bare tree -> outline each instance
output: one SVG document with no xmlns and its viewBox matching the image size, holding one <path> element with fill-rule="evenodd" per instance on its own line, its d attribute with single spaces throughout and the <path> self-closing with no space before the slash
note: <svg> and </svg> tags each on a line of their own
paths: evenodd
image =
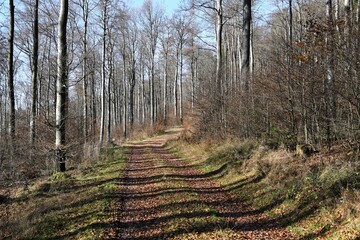
<svg viewBox="0 0 360 240">
<path fill-rule="evenodd" d="M 105 122 L 106 102 L 106 91 L 105 93 L 106 85 L 106 53 L 107 33 L 107 28 L 108 16 L 107 12 L 108 4 L 108 0 L 104 0 L 103 2 L 102 17 L 102 29 L 103 33 L 102 38 L 102 56 L 101 81 L 101 110 L 100 131 L 100 138 L 99 143 L 101 147 L 103 143 L 103 142 L 105 126 Z"/>
<path fill-rule="evenodd" d="M 56 139 L 55 143 L 56 153 L 56 157 L 59 169 L 62 173 L 66 170 L 65 165 L 65 158 L 66 160 L 65 151 L 65 147 L 66 141 L 65 137 L 67 112 L 68 104 L 68 82 L 67 59 L 67 34 L 68 6 L 68 0 L 61 0 L 61 6 L 59 14 L 58 33 L 58 51 L 57 66 L 57 78 L 56 117 Z"/>
<path fill-rule="evenodd" d="M 177 119 L 178 107 L 178 81 L 179 65 L 180 45 L 178 41 L 176 44 L 176 49 L 175 67 L 175 71 L 173 87 L 173 105 L 174 115 L 175 119 Z"/>
<path fill-rule="evenodd" d="M 111 109 L 112 103 L 111 105 L 112 100 L 111 85 L 114 75 L 114 65 L 113 61 L 114 51 L 114 46 L 112 37 L 112 29 L 108 27 L 108 32 L 109 38 L 108 43 L 108 47 L 107 54 L 108 52 L 107 65 L 108 72 L 107 81 L 107 100 L 108 104 L 107 109 L 107 139 L 106 143 L 109 144 L 111 143 L 111 131 L 112 113 Z"/>
<path fill-rule="evenodd" d="M 8 40 L 9 44 L 8 59 L 8 89 L 9 95 L 10 109 L 10 114 L 9 131 L 11 139 L 14 140 L 15 136 L 15 105 L 14 84 L 14 17 L 14 10 L 15 8 L 13 0 L 9 0 L 10 17 L 9 22 L 10 26 L 9 31 L 9 36 Z"/>
<path fill-rule="evenodd" d="M 141 13 L 141 22 L 143 26 L 143 30 L 145 35 L 148 40 L 149 65 L 150 79 L 149 78 L 150 83 L 150 120 L 152 126 L 155 121 L 155 107 L 156 109 L 155 102 L 155 55 L 157 48 L 158 39 L 163 20 L 164 13 L 162 9 L 158 7 L 154 7 L 152 0 L 146 0 L 143 6 L 143 10 Z"/>
<path fill-rule="evenodd" d="M 83 92 L 83 137 L 85 142 L 87 141 L 88 133 L 88 65 L 87 67 L 88 61 L 88 38 L 87 40 L 88 34 L 88 30 L 89 8 L 89 1 L 87 0 L 80 0 L 80 4 L 82 12 L 82 18 L 84 25 L 82 40 L 83 47 L 82 58 L 82 74 L 83 86 L 82 84 Z"/>
<path fill-rule="evenodd" d="M 176 61 L 179 68 L 175 70 L 180 72 L 179 73 L 178 75 L 177 71 L 175 77 L 176 79 L 174 84 L 177 85 L 177 82 L 179 82 L 179 113 L 181 125 L 183 122 L 183 78 L 184 72 L 183 68 L 184 64 L 184 50 L 185 46 L 188 42 L 190 31 L 191 17 L 185 15 L 185 14 L 181 13 L 181 14 L 174 15 L 173 20 L 173 25 L 172 23 L 175 33 L 175 40 L 177 44 L 176 50 L 177 52 L 176 57 L 177 55 Z M 176 90 L 176 86 L 174 86 L 174 93 Z M 175 110 L 174 113 L 176 113 Z"/>
<path fill-rule="evenodd" d="M 223 61 L 222 42 L 223 36 L 222 38 L 223 32 L 223 7 L 222 0 L 216 0 L 216 6 L 215 10 L 217 14 L 216 31 L 216 82 L 218 87 L 217 91 L 221 92 L 222 84 L 221 82 L 223 66 Z"/>
<path fill-rule="evenodd" d="M 134 120 L 135 93 L 136 81 L 136 52 L 138 37 L 138 29 L 135 21 L 131 20 L 130 20 L 128 25 L 129 31 L 128 36 L 129 48 L 128 46 L 129 56 L 129 96 L 130 100 L 129 104 L 130 110 L 129 114 L 130 122 L 130 128 L 131 132 L 133 130 Z"/>
<path fill-rule="evenodd" d="M 168 81 L 169 75 L 168 77 L 169 65 L 170 53 L 171 47 L 171 43 L 173 38 L 171 33 L 170 26 L 167 25 L 166 29 L 161 38 L 162 53 L 163 65 L 163 116 L 163 120 L 165 125 L 167 125 L 168 104 Z"/>
<path fill-rule="evenodd" d="M 360 22 L 360 1 L 357 1 L 357 12 L 356 21 L 358 25 Z"/>
<path fill-rule="evenodd" d="M 243 18 L 242 39 L 242 48 L 241 71 L 243 78 L 245 82 L 245 88 L 247 92 L 249 91 L 250 71 L 250 60 L 251 54 L 250 50 L 251 42 L 251 25 L 252 15 L 251 4 L 251 0 L 244 0 L 243 3 Z"/>
<path fill-rule="evenodd" d="M 326 110 L 327 128 L 326 133 L 327 131 L 327 139 L 329 143 L 332 140 L 333 136 L 332 136 L 334 128 L 334 122 L 336 117 L 334 84 L 334 66 L 333 37 L 333 7 L 332 0 L 326 0 L 326 14 L 328 25 L 328 33 L 326 38 L 327 54 L 327 63 L 325 87 L 325 94 L 327 103 L 326 104 Z"/>
<path fill-rule="evenodd" d="M 34 144 L 34 143 L 36 135 L 36 119 L 37 111 L 38 89 L 38 48 L 39 42 L 38 44 L 39 32 L 39 22 L 38 18 L 39 6 L 39 1 L 35 0 L 34 13 L 33 34 L 33 42 L 32 63 L 32 103 L 31 107 L 30 128 L 30 143 L 33 148 Z"/>
</svg>

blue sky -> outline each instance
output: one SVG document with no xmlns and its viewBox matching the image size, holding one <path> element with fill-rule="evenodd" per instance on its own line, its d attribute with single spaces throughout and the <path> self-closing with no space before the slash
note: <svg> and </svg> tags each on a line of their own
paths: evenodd
<svg viewBox="0 0 360 240">
<path fill-rule="evenodd" d="M 182 0 L 154 0 L 154 3 L 159 3 L 159 5 L 163 7 L 166 11 L 167 14 L 170 15 L 174 12 L 175 9 L 177 9 Z M 141 6 L 144 0 L 127 0 L 127 3 L 131 6 L 137 7 Z"/>
<path fill-rule="evenodd" d="M 170 15 L 176 10 L 183 0 L 154 0 L 155 3 L 157 3 L 165 9 L 167 14 Z M 273 9 L 273 4 L 271 4 L 272 0 L 259 0 L 257 6 L 256 5 L 256 10 L 265 15 L 272 11 Z M 127 3 L 131 6 L 137 7 L 141 6 L 144 0 L 127 0 Z"/>
</svg>

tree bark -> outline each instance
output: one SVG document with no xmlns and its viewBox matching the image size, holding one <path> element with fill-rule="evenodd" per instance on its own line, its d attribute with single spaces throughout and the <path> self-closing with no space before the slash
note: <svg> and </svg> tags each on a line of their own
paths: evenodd
<svg viewBox="0 0 360 240">
<path fill-rule="evenodd" d="M 106 143 L 108 146 L 111 142 L 111 123 L 112 119 L 111 104 L 112 99 L 111 88 L 111 82 L 113 78 L 113 46 L 112 39 L 109 37 L 109 41 L 108 60 L 107 62 L 108 66 L 107 87 L 107 98 L 108 96 L 107 103 L 108 101 L 107 110 L 107 133 Z M 109 36 L 112 36 L 111 35 L 111 33 L 109 31 Z"/>
<path fill-rule="evenodd" d="M 32 64 L 32 101 L 31 106 L 30 127 L 30 143 L 31 147 L 34 147 L 34 143 L 36 136 L 36 116 L 37 112 L 38 92 L 38 38 L 39 32 L 38 21 L 38 17 L 39 1 L 35 0 L 34 14 L 33 37 L 33 43 Z"/>
<path fill-rule="evenodd" d="M 155 121 L 155 83 L 155 62 L 154 64 L 155 58 L 155 51 L 151 50 L 150 69 L 150 108 L 151 122 L 151 126 L 153 126 Z"/>
<path fill-rule="evenodd" d="M 103 144 L 104 138 L 105 122 L 106 102 L 106 95 L 105 91 L 106 87 L 106 45 L 107 25 L 107 0 L 104 1 L 103 15 L 102 30 L 103 30 L 102 43 L 102 69 L 101 73 L 102 77 L 101 84 L 101 110 L 100 131 L 100 138 L 99 143 L 101 147 Z"/>
<path fill-rule="evenodd" d="M 170 35 L 166 35 L 162 41 L 163 55 L 164 60 L 163 79 L 163 117 L 164 125 L 167 125 L 167 117 L 168 111 L 167 113 L 168 104 L 167 106 L 168 96 L 168 71 L 169 59 L 170 39 Z"/>
<path fill-rule="evenodd" d="M 348 48 L 350 44 L 351 24 L 351 11 L 350 0 L 344 0 L 344 4 L 345 20 L 345 44 L 347 47 Z"/>
<path fill-rule="evenodd" d="M 250 50 L 251 42 L 251 21 L 252 17 L 251 6 L 251 0 L 244 0 L 243 5 L 243 24 L 242 33 L 243 39 L 242 44 L 242 48 L 241 71 L 244 83 L 245 83 L 245 91 L 249 93 L 250 72 L 250 60 L 251 54 Z"/>
<path fill-rule="evenodd" d="M 166 49 L 165 52 L 165 58 L 164 75 L 164 80 L 163 93 L 164 97 L 163 98 L 163 116 L 164 124 L 167 125 L 167 92 L 168 78 L 168 74 L 167 70 L 168 66 L 168 49 Z"/>
<path fill-rule="evenodd" d="M 212 117 L 214 121 L 214 124 L 218 125 L 217 129 L 213 129 L 220 134 L 224 133 L 223 132 L 223 121 L 224 117 L 223 113 L 224 107 L 223 81 L 223 71 L 224 73 L 223 64 L 223 51 L 222 47 L 223 43 L 223 11 L 222 0 L 217 0 L 216 3 L 217 18 L 216 29 L 216 71 L 215 84 L 216 88 L 214 92 L 215 96 L 213 104 L 213 111 L 214 113 Z"/>
<path fill-rule="evenodd" d="M 93 52 L 92 54 L 92 62 L 91 67 L 92 65 L 91 72 L 91 94 L 91 113 L 92 121 L 91 123 L 92 127 L 91 131 L 94 136 L 96 130 L 97 124 L 97 104 L 96 89 L 95 70 L 95 57 Z"/>
<path fill-rule="evenodd" d="M 8 89 L 9 95 L 10 109 L 10 115 L 9 130 L 11 141 L 13 142 L 15 138 L 15 105 L 14 84 L 14 65 L 13 61 L 14 55 L 14 11 L 15 7 L 13 1 L 14 0 L 9 0 L 10 17 L 9 36 L 8 41 L 9 45 L 8 60 Z"/>
<path fill-rule="evenodd" d="M 58 32 L 58 47 L 57 70 L 57 80 L 56 115 L 56 139 L 55 143 L 56 151 L 56 157 L 58 165 L 58 170 L 62 172 L 66 171 L 65 164 L 65 158 L 66 160 L 65 151 L 65 146 L 66 140 L 65 138 L 67 111 L 68 104 L 67 103 L 68 92 L 67 59 L 67 38 L 66 31 L 68 15 L 68 0 L 61 0 L 61 7 L 59 15 Z"/>
<path fill-rule="evenodd" d="M 130 128 L 131 132 L 133 130 L 134 120 L 134 104 L 135 96 L 136 78 L 136 68 L 135 49 L 135 42 L 132 43 L 132 48 L 130 64 L 131 69 L 129 70 L 131 71 L 130 76 L 130 90 L 130 104 L 129 102 L 130 108 Z"/>
<path fill-rule="evenodd" d="M 176 51 L 176 59 L 175 70 L 173 94 L 173 100 L 174 116 L 175 120 L 177 120 L 177 116 L 178 100 L 177 93 L 178 95 L 178 89 L 177 91 L 178 85 L 178 74 L 179 56 L 179 46 L 177 46 Z"/>
<path fill-rule="evenodd" d="M 357 8 L 357 14 L 356 18 L 358 26 L 360 23 L 360 1 L 358 1 Z"/>
<path fill-rule="evenodd" d="M 216 3 L 217 17 L 216 36 L 216 82 L 218 87 L 217 91 L 221 92 L 221 87 L 222 67 L 222 41 L 223 23 L 222 0 L 217 0 Z"/>
<path fill-rule="evenodd" d="M 292 53 L 293 51 L 293 6 L 292 1 L 294 0 L 288 0 L 288 15 L 289 19 L 288 28 L 288 44 L 287 63 L 288 61 L 287 72 L 288 90 L 289 98 L 288 96 L 291 116 L 292 130 L 293 135 L 297 135 L 297 129 L 295 115 L 295 105 L 294 86 L 292 77 L 293 73 Z"/>
<path fill-rule="evenodd" d="M 179 89 L 179 102 L 180 106 L 179 107 L 180 123 L 183 124 L 183 82 L 182 84 L 183 78 L 183 44 L 181 41 L 180 46 L 180 75 L 179 82 L 180 84 Z"/>
<path fill-rule="evenodd" d="M 327 57 L 327 66 L 325 86 L 326 108 L 326 120 L 327 124 L 326 128 L 327 136 L 327 141 L 329 145 L 333 139 L 333 134 L 335 117 L 336 117 L 334 89 L 334 58 L 333 45 L 334 47 L 333 40 L 333 9 L 332 0 L 327 0 L 326 3 L 327 8 L 326 11 L 326 15 L 328 23 L 328 33 L 326 37 Z"/>
<path fill-rule="evenodd" d="M 82 16 L 84 23 L 84 31 L 82 40 L 83 42 L 83 86 L 82 84 L 83 92 L 83 134 L 84 142 L 87 142 L 88 134 L 88 85 L 87 58 L 88 60 L 87 54 L 88 56 L 87 49 L 87 40 L 88 22 L 89 8 L 88 4 L 88 0 L 82 0 L 81 6 L 82 8 Z"/>
<path fill-rule="evenodd" d="M 123 84 L 123 94 L 122 92 L 123 100 L 123 137 L 125 140 L 127 137 L 127 100 L 126 75 L 126 55 L 124 51 L 123 56 L 123 74 L 122 78 Z"/>
</svg>

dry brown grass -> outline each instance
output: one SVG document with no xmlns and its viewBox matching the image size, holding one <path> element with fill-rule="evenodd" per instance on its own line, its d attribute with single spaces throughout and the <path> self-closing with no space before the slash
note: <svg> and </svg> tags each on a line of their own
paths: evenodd
<svg viewBox="0 0 360 240">
<path fill-rule="evenodd" d="M 329 150 L 325 147 L 320 149 L 320 152 L 308 157 L 300 157 L 284 149 L 271 150 L 255 142 L 245 142 L 237 140 L 225 141 L 220 144 L 210 141 L 194 143 L 183 137 L 181 142 L 173 143 L 173 147 L 182 154 L 186 156 L 189 161 L 198 166 L 202 171 L 209 172 L 219 168 L 222 164 L 227 164 L 227 169 L 218 181 L 225 186 L 231 186 L 230 189 L 256 208 L 275 218 L 284 222 L 299 238 L 312 239 L 355 239 L 360 236 L 360 171 L 360 159 L 357 149 L 350 149 L 344 144 L 338 144 Z M 233 186 L 238 182 L 245 182 L 238 188 Z M 251 179 L 257 179 L 254 183 Z"/>
</svg>

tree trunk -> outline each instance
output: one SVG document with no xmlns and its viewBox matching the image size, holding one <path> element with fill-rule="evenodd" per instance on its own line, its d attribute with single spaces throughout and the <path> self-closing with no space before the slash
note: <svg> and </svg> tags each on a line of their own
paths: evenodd
<svg viewBox="0 0 360 240">
<path fill-rule="evenodd" d="M 183 44 L 181 41 L 180 46 L 180 74 L 179 83 L 180 81 L 179 101 L 180 105 L 179 107 L 180 123 L 183 124 L 183 86 L 182 82 L 183 74 Z"/>
<path fill-rule="evenodd" d="M 127 97 L 126 80 L 126 57 L 124 52 L 123 57 L 123 93 L 123 113 L 123 133 L 124 141 L 127 137 Z"/>
<path fill-rule="evenodd" d="M 103 21 L 102 26 L 103 30 L 102 43 L 102 70 L 101 75 L 102 73 L 101 88 L 101 112 L 100 133 L 100 138 L 99 143 L 101 147 L 103 145 L 104 137 L 105 124 L 106 100 L 106 96 L 105 90 L 106 86 L 106 43 L 107 23 L 107 0 L 104 1 L 103 17 Z"/>
<path fill-rule="evenodd" d="M 97 123 L 97 104 L 96 89 L 95 70 L 95 57 L 93 53 L 92 55 L 92 59 L 91 80 L 91 104 L 92 130 L 92 134 L 94 135 L 96 131 Z"/>
<path fill-rule="evenodd" d="M 163 97 L 163 118 L 165 126 L 167 125 L 167 94 L 168 76 L 167 72 L 168 64 L 168 49 L 166 49 L 165 52 L 165 58 L 164 75 Z"/>
<path fill-rule="evenodd" d="M 295 102 L 294 97 L 295 99 L 294 93 L 294 89 L 292 75 L 293 64 L 292 61 L 292 57 L 291 55 L 293 51 L 293 12 L 292 1 L 294 0 L 288 0 L 289 21 L 288 28 L 288 53 L 287 60 L 288 64 L 287 69 L 288 92 L 289 96 L 288 98 L 289 100 L 289 104 L 291 115 L 292 131 L 293 135 L 297 135 L 297 129 L 295 115 Z"/>
<path fill-rule="evenodd" d="M 59 171 L 63 172 L 66 170 L 65 165 L 65 145 L 66 141 L 65 138 L 67 111 L 68 104 L 67 103 L 68 92 L 67 65 L 67 43 L 66 32 L 68 12 L 68 0 L 61 0 L 61 7 L 59 15 L 58 32 L 58 47 L 57 70 L 57 81 L 56 114 L 56 139 L 55 143 L 56 151 L 56 157 Z"/>
<path fill-rule="evenodd" d="M 13 142 L 15 138 L 15 105 L 14 84 L 14 66 L 13 62 L 14 54 L 14 11 L 15 7 L 13 1 L 14 0 L 9 0 L 10 17 L 9 36 L 8 40 L 9 44 L 8 61 L 8 89 L 9 95 L 10 109 L 10 115 L 9 130 L 11 141 Z"/>
<path fill-rule="evenodd" d="M 30 127 L 30 141 L 31 147 L 34 147 L 34 143 L 36 135 L 36 116 L 37 112 L 38 90 L 38 34 L 39 36 L 38 17 L 39 1 L 35 0 L 34 17 L 33 35 L 33 39 L 32 72 L 32 102 L 31 106 Z"/>
<path fill-rule="evenodd" d="M 345 20 L 345 45 L 348 49 L 350 45 L 350 41 L 351 35 L 350 37 L 351 31 L 351 20 L 352 16 L 351 15 L 351 11 L 350 0 L 344 0 L 344 4 Z"/>
<path fill-rule="evenodd" d="M 191 109 L 192 113 L 194 113 L 194 109 L 195 99 L 196 89 L 195 85 L 197 80 L 197 58 L 195 57 L 195 53 L 193 53 L 191 63 Z"/>
<path fill-rule="evenodd" d="M 178 99 L 177 95 L 178 89 L 177 91 L 178 83 L 178 74 L 179 56 L 179 46 L 177 46 L 176 51 L 176 56 L 175 73 L 174 81 L 173 96 L 173 100 L 174 114 L 175 122 L 177 119 L 177 110 L 178 106 L 177 97 Z"/>
<path fill-rule="evenodd" d="M 112 98 L 111 89 L 111 83 L 113 76 L 113 47 L 112 40 L 113 39 L 109 38 L 109 43 L 108 63 L 108 68 L 107 87 L 107 92 L 108 98 L 107 103 L 108 101 L 107 110 L 107 136 L 106 134 L 107 138 L 106 142 L 108 146 L 111 142 L 111 122 L 112 118 L 111 105 Z M 111 36 L 111 33 L 109 33 L 109 36 Z"/>
<path fill-rule="evenodd" d="M 222 0 L 216 0 L 216 10 L 217 14 L 216 29 L 216 71 L 215 82 L 214 86 L 217 86 L 212 90 L 215 97 L 212 101 L 213 109 L 213 114 L 211 114 L 214 122 L 217 126 L 214 126 L 214 131 L 222 134 L 223 130 L 222 128 L 223 120 L 223 107 L 224 102 L 223 89 L 223 77 L 222 77 L 224 69 L 223 68 L 223 53 L 222 49 L 223 31 L 223 15 Z"/>
<path fill-rule="evenodd" d="M 358 1 L 357 8 L 357 15 L 356 20 L 357 18 L 357 23 L 359 26 L 360 22 L 360 1 Z"/>
<path fill-rule="evenodd" d="M 335 21 L 339 21 L 340 19 L 340 0 L 336 0 L 335 3 Z M 336 24 L 336 31 L 339 35 L 340 33 L 339 24 Z M 347 0 L 345 0 L 346 3 Z"/>
<path fill-rule="evenodd" d="M 217 17 L 216 36 L 216 47 L 217 45 L 216 52 L 216 82 L 218 87 L 217 91 L 221 92 L 221 87 L 222 67 L 222 41 L 223 21 L 222 2 L 222 0 L 216 0 L 217 12 Z"/>
<path fill-rule="evenodd" d="M 130 84 L 130 106 L 130 128 L 131 132 L 133 130 L 134 120 L 134 105 L 136 81 L 136 69 L 135 50 L 135 43 L 132 47 L 131 64 Z"/>
<path fill-rule="evenodd" d="M 335 108 L 334 83 L 334 64 L 333 41 L 333 27 L 332 4 L 332 0 L 327 0 L 326 4 L 327 8 L 326 15 L 328 23 L 328 33 L 326 38 L 327 54 L 327 69 L 325 85 L 326 109 L 326 119 L 327 125 L 326 127 L 327 139 L 328 145 L 333 139 L 334 123 L 336 112 Z"/>
<path fill-rule="evenodd" d="M 242 34 L 243 38 L 242 45 L 242 52 L 241 67 L 241 71 L 244 83 L 245 83 L 245 92 L 249 92 L 250 70 L 250 60 L 251 54 L 250 50 L 251 42 L 251 21 L 252 17 L 251 6 L 251 0 L 244 0 L 243 5 L 243 23 Z"/>
<path fill-rule="evenodd" d="M 151 53 L 150 66 L 150 108 L 151 114 L 150 112 L 151 118 L 151 126 L 153 126 L 155 121 L 155 68 L 154 64 L 155 58 L 155 49 L 152 49 Z"/>
<path fill-rule="evenodd" d="M 88 20 L 89 9 L 88 6 L 88 0 L 82 0 L 82 17 L 84 22 L 84 26 L 83 45 L 83 97 L 83 137 L 85 142 L 87 142 L 88 132 L 88 93 L 87 91 L 88 87 L 88 83 L 87 62 L 87 40 Z"/>
<path fill-rule="evenodd" d="M 142 66 L 140 71 L 141 75 L 142 86 L 141 89 L 142 108 L 142 124 L 145 124 L 146 120 L 146 104 L 145 87 L 145 69 L 143 60 L 141 57 L 140 62 L 141 60 L 141 66 Z"/>
<path fill-rule="evenodd" d="M 245 97 L 244 101 L 245 107 L 245 122 L 244 126 L 245 132 L 245 136 L 250 137 L 251 120 L 250 111 L 249 111 L 251 103 L 250 86 L 250 81 L 251 77 L 250 73 L 251 45 L 251 25 L 252 15 L 251 4 L 251 0 L 244 0 L 243 5 L 243 24 L 242 31 L 241 62 L 241 74 L 242 80 L 244 84 L 245 90 Z"/>
</svg>

